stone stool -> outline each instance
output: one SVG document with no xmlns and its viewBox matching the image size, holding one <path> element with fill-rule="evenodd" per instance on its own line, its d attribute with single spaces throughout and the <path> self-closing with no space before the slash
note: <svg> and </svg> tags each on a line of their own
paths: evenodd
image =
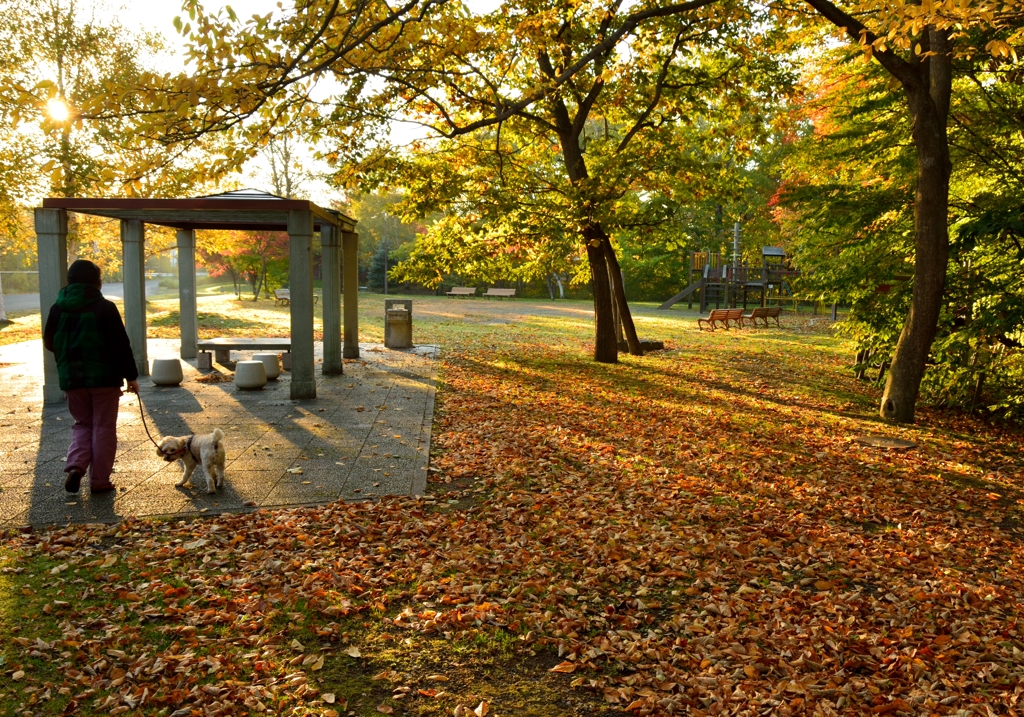
<svg viewBox="0 0 1024 717">
<path fill-rule="evenodd" d="M 267 381 L 266 368 L 262 361 L 249 360 L 251 361 L 240 361 L 236 363 L 234 381 L 237 388 L 242 389 L 261 389 L 266 385 Z"/>
<path fill-rule="evenodd" d="M 267 380 L 275 380 L 281 375 L 281 367 L 278 354 L 274 353 L 255 353 L 251 359 L 255 361 L 261 361 L 265 366 Z"/>
<path fill-rule="evenodd" d="M 183 380 L 183 372 L 179 358 L 157 358 L 152 361 L 151 379 L 154 384 L 160 386 L 178 386 Z"/>
</svg>

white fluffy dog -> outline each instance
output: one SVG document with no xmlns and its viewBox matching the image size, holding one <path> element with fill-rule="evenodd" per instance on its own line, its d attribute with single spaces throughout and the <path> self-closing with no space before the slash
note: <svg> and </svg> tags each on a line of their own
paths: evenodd
<svg viewBox="0 0 1024 717">
<path fill-rule="evenodd" d="M 180 460 L 184 469 L 182 477 L 177 486 L 192 486 L 190 479 L 197 466 L 202 465 L 207 479 L 207 493 L 212 494 L 223 485 L 225 470 L 225 451 L 223 445 L 224 433 L 218 428 L 209 434 L 162 438 L 158 446 L 157 454 L 168 462 Z"/>
</svg>

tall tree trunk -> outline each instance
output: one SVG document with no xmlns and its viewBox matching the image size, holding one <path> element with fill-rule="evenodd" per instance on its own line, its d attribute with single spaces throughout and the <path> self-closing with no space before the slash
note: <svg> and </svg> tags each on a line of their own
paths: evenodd
<svg viewBox="0 0 1024 717">
<path fill-rule="evenodd" d="M 613 294 L 621 323 L 624 331 L 629 353 L 638 356 L 643 354 L 625 294 L 622 278 L 622 272 L 613 247 L 608 236 L 602 229 L 601 233 L 604 237 L 603 245 L 611 279 Z"/>
<path fill-rule="evenodd" d="M 596 340 L 595 349 L 595 360 L 606 362 L 616 362 L 618 350 L 616 323 L 612 301 L 618 310 L 625 331 L 630 354 L 641 355 L 640 345 L 622 285 L 621 270 L 609 237 L 599 222 L 588 216 L 583 221 L 583 238 L 586 243 L 594 293 Z M 562 137 L 563 154 L 570 179 L 576 182 L 588 177 L 586 166 L 576 137 Z"/>
<path fill-rule="evenodd" d="M 904 88 L 913 124 L 913 137 L 918 159 L 918 173 L 915 197 L 915 272 L 911 306 L 899 339 L 880 406 L 880 416 L 901 422 L 911 422 L 931 346 L 937 331 L 949 254 L 948 223 L 949 180 L 951 173 L 947 126 L 952 87 L 952 43 L 948 31 L 926 26 L 907 60 L 886 46 L 858 19 L 837 7 L 831 0 L 805 0 L 808 4 L 829 21 L 846 31 L 853 42 L 876 45 L 873 56 Z"/>
<path fill-rule="evenodd" d="M 618 348 L 612 303 L 615 299 L 609 276 L 609 266 L 605 246 L 608 242 L 608 238 L 599 223 L 593 221 L 592 216 L 585 216 L 582 220 L 582 237 L 586 245 L 588 260 L 591 271 L 595 316 L 595 361 L 610 363 L 617 362 Z M 562 138 L 563 154 L 570 179 L 575 183 L 587 178 L 587 171 L 576 137 Z"/>
<path fill-rule="evenodd" d="M 599 362 L 617 363 L 618 350 L 612 313 L 612 294 L 610 290 L 606 259 L 599 235 L 594 234 L 593 227 L 585 227 L 583 236 L 587 241 L 586 247 L 591 273 L 595 312 L 595 342 L 594 359 Z"/>
<path fill-rule="evenodd" d="M 949 256 L 948 213 L 949 184 L 951 171 L 947 133 L 947 119 L 951 88 L 950 46 L 945 33 L 930 28 L 928 35 L 929 48 L 936 53 L 923 63 L 923 81 L 919 86 L 906 88 L 911 115 L 914 121 L 913 135 L 918 161 L 918 173 L 915 197 L 915 268 L 911 307 L 899 338 L 880 406 L 880 416 L 900 422 L 913 422 L 919 392 L 931 346 L 937 332 Z"/>
<path fill-rule="evenodd" d="M 630 353 L 640 353 L 639 344 L 622 285 L 620 269 L 608 236 L 594 216 L 594 207 L 586 205 L 580 207 L 583 238 L 586 244 L 594 294 L 596 339 L 595 348 L 595 360 L 610 363 L 617 362 L 618 347 L 613 305 L 618 308 L 625 326 Z M 578 187 L 589 175 L 580 142 L 580 137 L 589 108 L 596 99 L 603 84 L 599 82 L 594 85 L 585 102 L 587 109 L 578 110 L 575 121 L 570 116 L 567 108 L 562 100 L 556 98 L 552 107 L 567 174 L 572 184 Z M 541 69 L 551 75 L 546 55 L 541 54 Z"/>
</svg>

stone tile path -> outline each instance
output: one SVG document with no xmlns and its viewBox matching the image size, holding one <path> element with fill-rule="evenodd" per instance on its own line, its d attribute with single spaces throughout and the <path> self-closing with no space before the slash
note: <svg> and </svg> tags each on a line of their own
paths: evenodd
<svg viewBox="0 0 1024 717">
<path fill-rule="evenodd" d="M 227 475 L 225 486 L 216 494 L 174 487 L 180 476 L 180 464 L 163 462 L 144 432 L 137 398 L 127 393 L 120 402 L 118 455 L 112 480 L 118 487 L 116 494 L 91 495 L 86 486 L 75 496 L 63 491 L 65 458 L 73 422 L 65 404 L 42 404 L 40 341 L 0 347 L 0 526 L 116 521 L 129 516 L 195 515 L 254 510 L 261 507 L 292 506 L 422 493 L 426 485 L 438 350 L 428 345 L 405 351 L 390 351 L 379 345 L 361 345 L 361 360 L 345 361 L 343 376 L 318 376 L 318 398 L 310 401 L 290 401 L 287 373 L 261 391 L 237 391 L 232 382 L 202 383 L 194 361 L 185 366 L 185 382 L 178 388 L 160 388 L 141 378 L 142 398 L 153 437 L 208 432 L 218 426 L 226 433 Z M 177 341 L 150 339 L 149 357 L 176 356 Z M 243 352 L 232 352 L 235 360 L 249 357 Z M 216 366 L 227 374 L 231 367 Z"/>
</svg>

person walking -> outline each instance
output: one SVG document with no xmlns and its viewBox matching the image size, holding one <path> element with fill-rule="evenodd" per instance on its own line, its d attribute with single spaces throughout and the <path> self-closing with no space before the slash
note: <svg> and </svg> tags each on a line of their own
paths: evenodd
<svg viewBox="0 0 1024 717">
<path fill-rule="evenodd" d="M 117 449 L 116 425 L 122 386 L 127 381 L 127 391 L 138 394 L 138 369 L 120 313 L 113 303 L 102 296 L 101 269 L 89 260 L 77 260 L 69 267 L 67 277 L 68 285 L 61 290 L 56 303 L 50 310 L 45 326 L 43 340 L 45 348 L 55 354 L 61 389 L 66 393 L 69 409 L 74 421 L 71 445 L 67 456 L 65 490 L 70 493 L 78 493 L 83 475 L 88 471 L 91 493 L 101 493 L 116 490 L 110 478 Z"/>
</svg>

